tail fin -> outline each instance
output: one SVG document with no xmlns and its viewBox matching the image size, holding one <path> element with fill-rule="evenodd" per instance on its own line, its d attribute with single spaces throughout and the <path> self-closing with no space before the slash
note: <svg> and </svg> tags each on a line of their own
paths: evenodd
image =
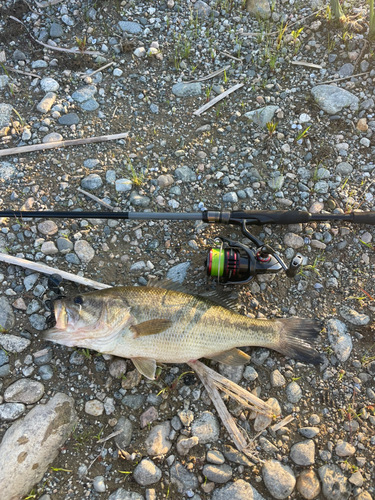
<svg viewBox="0 0 375 500">
<path fill-rule="evenodd" d="M 307 363 L 316 364 L 323 363 L 323 358 L 311 344 L 317 337 L 321 329 L 319 321 L 309 319 L 292 318 L 288 319 L 278 319 L 277 321 L 281 323 L 280 338 L 278 345 L 272 348 L 275 350 L 283 354 L 288 357 L 296 359 Z"/>
</svg>

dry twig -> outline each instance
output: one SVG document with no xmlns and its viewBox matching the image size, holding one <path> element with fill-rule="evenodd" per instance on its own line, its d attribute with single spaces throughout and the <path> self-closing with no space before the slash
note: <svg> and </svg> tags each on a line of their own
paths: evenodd
<svg viewBox="0 0 375 500">
<path fill-rule="evenodd" d="M 193 112 L 193 115 L 198 116 L 200 115 L 215 104 L 226 97 L 233 92 L 244 86 L 244 83 L 239 83 L 217 96 L 213 99 L 197 110 Z"/>
<path fill-rule="evenodd" d="M 232 66 L 228 65 L 204 77 L 199 78 L 195 80 L 184 82 L 182 83 L 192 83 L 204 81 L 208 80 L 217 76 L 227 70 Z"/>
<path fill-rule="evenodd" d="M 123 133 L 105 136 L 99 136 L 88 138 L 60 141 L 42 144 L 38 144 L 29 146 L 25 146 L 14 148 L 0 150 L 0 156 L 6 156 L 15 154 L 19 154 L 29 152 L 33 152 L 47 149 L 51 149 L 63 147 L 103 142 L 120 139 L 126 138 L 128 136 L 128 132 Z"/>
<path fill-rule="evenodd" d="M 77 191 L 92 199 L 103 206 L 109 209 L 109 210 L 113 210 L 114 207 L 103 201 L 94 195 L 80 188 L 77 188 Z"/>
</svg>

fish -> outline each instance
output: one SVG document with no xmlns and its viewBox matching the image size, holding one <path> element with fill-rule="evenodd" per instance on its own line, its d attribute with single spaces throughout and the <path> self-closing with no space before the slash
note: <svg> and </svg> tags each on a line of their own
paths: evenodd
<svg viewBox="0 0 375 500">
<path fill-rule="evenodd" d="M 193 295 L 165 286 L 120 286 L 86 293 L 70 298 L 61 298 L 54 301 L 52 308 L 56 325 L 44 332 L 44 339 L 70 347 L 88 348 L 103 353 L 131 359 L 139 372 L 149 379 L 154 380 L 157 363 L 184 363 L 206 358 L 233 366 L 243 365 L 250 360 L 250 356 L 237 348 L 252 346 L 262 346 L 276 351 L 288 357 L 312 364 L 322 363 L 323 359 L 312 344 L 320 332 L 320 323 L 312 319 L 291 318 L 269 319 L 255 319 L 238 313 L 236 302 L 223 297 L 214 291 L 207 295 Z"/>
</svg>

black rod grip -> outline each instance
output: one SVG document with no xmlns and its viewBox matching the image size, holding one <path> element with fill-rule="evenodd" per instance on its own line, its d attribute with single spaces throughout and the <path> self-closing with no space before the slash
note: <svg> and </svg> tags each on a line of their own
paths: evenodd
<svg viewBox="0 0 375 500">
<path fill-rule="evenodd" d="M 307 211 L 303 211 L 263 210 L 258 211 L 237 211 L 231 212 L 230 220 L 247 220 L 249 224 L 261 225 L 264 224 L 287 224 L 306 223 L 310 221 L 311 214 Z"/>
<path fill-rule="evenodd" d="M 351 223 L 352 222 L 358 224 L 362 224 L 375 225 L 375 212 L 363 212 L 355 211 L 351 213 L 352 217 Z"/>
</svg>

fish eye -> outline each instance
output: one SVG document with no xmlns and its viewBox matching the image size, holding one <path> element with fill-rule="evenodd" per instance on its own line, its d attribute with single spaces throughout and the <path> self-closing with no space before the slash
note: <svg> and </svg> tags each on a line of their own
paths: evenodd
<svg viewBox="0 0 375 500">
<path fill-rule="evenodd" d="M 82 305 L 83 303 L 83 298 L 80 296 L 78 296 L 74 298 L 73 301 L 75 304 Z"/>
</svg>

